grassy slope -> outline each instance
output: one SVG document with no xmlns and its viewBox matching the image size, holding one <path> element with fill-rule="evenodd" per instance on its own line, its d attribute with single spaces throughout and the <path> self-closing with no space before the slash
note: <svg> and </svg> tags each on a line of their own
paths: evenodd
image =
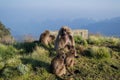
<svg viewBox="0 0 120 80">
<path fill-rule="evenodd" d="M 119 51 L 120 45 L 120 40 L 117 38 L 111 38 L 99 36 L 91 36 L 87 41 L 82 39 L 78 37 L 75 37 L 76 47 L 77 52 L 79 56 L 80 57 L 76 59 L 76 64 L 73 69 L 75 72 L 75 74 L 70 76 L 64 76 L 65 79 L 69 79 L 70 78 L 74 80 L 119 80 L 120 78 L 120 49 Z M 7 46 L 0 44 L 0 80 L 59 80 L 59 78 L 55 76 L 56 75 L 50 73 L 50 68 L 49 68 L 51 60 L 56 54 L 56 53 L 53 49 L 54 46 L 49 47 L 34 43 L 19 43 L 21 44 L 16 44 L 12 46 Z"/>
</svg>

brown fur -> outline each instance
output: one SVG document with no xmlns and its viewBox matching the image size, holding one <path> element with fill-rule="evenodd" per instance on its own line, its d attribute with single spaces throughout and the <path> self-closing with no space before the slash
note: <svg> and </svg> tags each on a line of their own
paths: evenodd
<svg viewBox="0 0 120 80">
<path fill-rule="evenodd" d="M 74 47 L 72 46 L 71 46 L 69 51 L 66 55 L 65 61 L 66 67 L 73 67 L 75 63 L 74 58 L 75 60 L 76 55 L 76 51 Z"/>
<path fill-rule="evenodd" d="M 39 42 L 41 42 L 43 44 L 47 45 L 53 42 L 55 38 L 55 36 L 50 34 L 50 32 L 51 31 L 47 30 L 45 31 L 40 35 Z"/>
<path fill-rule="evenodd" d="M 51 62 L 51 68 L 53 73 L 59 77 L 61 77 L 61 76 L 66 74 L 66 68 L 64 62 L 65 58 L 65 54 L 63 53 L 58 53 L 58 54 Z"/>
<path fill-rule="evenodd" d="M 63 26 L 59 31 L 58 35 L 55 42 L 55 49 L 57 50 L 61 48 L 63 48 L 67 45 L 69 44 L 70 45 L 74 46 L 75 44 L 71 30 L 71 29 L 66 26 Z"/>
<path fill-rule="evenodd" d="M 65 62 L 66 69 L 68 72 L 69 73 L 71 74 L 69 75 L 74 75 L 73 68 L 75 64 L 76 51 L 74 47 L 73 46 L 69 46 L 69 51 L 66 55 Z"/>
</svg>

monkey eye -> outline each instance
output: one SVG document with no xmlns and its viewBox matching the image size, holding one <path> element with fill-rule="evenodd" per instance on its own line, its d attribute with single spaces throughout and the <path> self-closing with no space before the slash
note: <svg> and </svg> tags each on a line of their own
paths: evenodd
<svg viewBox="0 0 120 80">
<path fill-rule="evenodd" d="M 62 56 L 62 60 L 63 59 L 66 57 Z"/>
</svg>

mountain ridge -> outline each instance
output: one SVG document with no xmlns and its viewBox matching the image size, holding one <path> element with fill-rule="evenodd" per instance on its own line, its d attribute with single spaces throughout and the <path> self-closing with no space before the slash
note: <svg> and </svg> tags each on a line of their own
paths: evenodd
<svg viewBox="0 0 120 80">
<path fill-rule="evenodd" d="M 53 31 L 58 30 L 62 27 L 60 26 L 66 25 L 70 27 L 72 29 L 87 29 L 89 32 L 94 34 L 99 33 L 106 36 L 115 36 L 120 37 L 119 34 L 120 36 L 120 17 L 114 17 L 116 18 L 107 19 L 99 21 L 93 20 L 95 19 L 79 18 L 71 20 L 60 19 L 52 20 L 47 20 L 39 22 L 40 21 L 36 22 L 28 22 L 26 25 L 25 22 L 23 26 L 22 25 L 18 25 L 23 27 L 18 27 L 15 28 L 14 26 L 14 31 L 12 28 L 12 32 L 11 30 L 13 36 L 15 36 L 15 38 L 19 38 L 17 37 L 28 34 L 32 34 L 30 35 L 37 37 L 35 38 L 39 38 L 39 36 L 44 30 L 48 30 Z"/>
</svg>

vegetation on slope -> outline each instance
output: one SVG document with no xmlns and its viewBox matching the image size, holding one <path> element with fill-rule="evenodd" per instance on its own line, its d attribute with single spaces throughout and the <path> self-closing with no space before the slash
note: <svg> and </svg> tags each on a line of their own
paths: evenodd
<svg viewBox="0 0 120 80">
<path fill-rule="evenodd" d="M 97 36 L 90 36 L 88 40 L 85 40 L 80 37 L 80 36 L 76 36 L 74 37 L 76 44 L 76 49 L 79 56 L 80 57 L 76 59 L 76 63 L 73 69 L 74 71 L 74 75 L 67 76 L 67 75 L 63 77 L 64 79 L 83 80 L 119 80 L 120 78 L 120 39 L 118 38 L 109 37 Z M 26 42 L 22 43 L 16 43 L 13 45 L 6 45 L 0 44 L 0 80 L 62 80 L 51 73 L 50 65 L 51 61 L 56 55 L 56 53 L 53 48 L 54 48 L 54 46 L 55 45 L 51 44 L 52 46 L 45 46 L 39 43 Z"/>
<path fill-rule="evenodd" d="M 3 25 L 2 22 L 0 22 L 0 42 L 4 43 L 5 44 L 12 44 L 14 41 L 13 37 L 11 36 L 10 29 L 5 27 L 4 23 Z"/>
<path fill-rule="evenodd" d="M 0 22 L 0 37 L 3 37 L 7 35 L 11 35 L 11 34 L 8 28 L 4 27 L 6 26 L 4 25 Z"/>
</svg>

